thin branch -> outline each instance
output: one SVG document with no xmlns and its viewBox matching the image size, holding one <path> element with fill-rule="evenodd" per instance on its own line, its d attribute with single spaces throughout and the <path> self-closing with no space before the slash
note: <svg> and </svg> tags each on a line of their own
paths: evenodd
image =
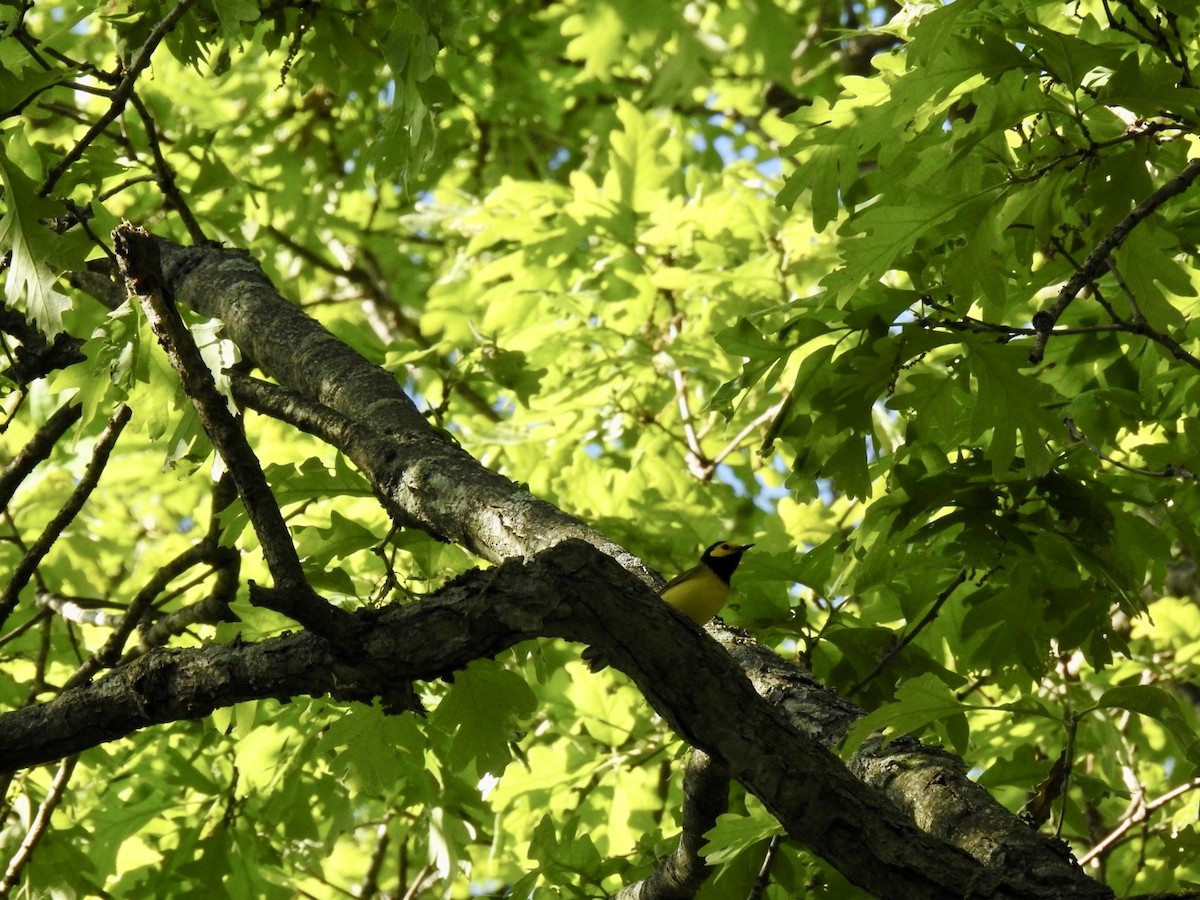
<svg viewBox="0 0 1200 900">
<path fill-rule="evenodd" d="M 279 420 L 336 447 L 343 448 L 361 435 L 362 426 L 328 407 L 287 388 L 246 375 L 234 372 L 229 378 L 233 397 L 239 405 Z"/>
<path fill-rule="evenodd" d="M 1200 475 L 1183 466 L 1168 466 L 1161 470 L 1153 470 L 1132 466 L 1122 462 L 1105 453 L 1093 442 L 1082 433 L 1071 418 L 1067 417 L 1063 421 L 1071 438 L 1085 445 L 1099 458 L 1121 469 L 1137 475 L 1156 478 L 1176 478 L 1194 481 L 1200 481 Z"/>
<path fill-rule="evenodd" d="M 354 895 L 362 900 L 369 900 L 379 894 L 379 875 L 391 842 L 388 827 L 393 815 L 389 814 L 376 828 L 376 844 L 371 854 L 366 871 Z"/>
<path fill-rule="evenodd" d="M 0 883 L 0 897 L 7 897 L 18 882 L 21 872 L 30 859 L 38 843 L 49 827 L 51 816 L 61 800 L 79 757 L 75 755 L 62 760 L 45 798 L 39 807 L 20 846 L 11 859 L 4 876 Z"/>
<path fill-rule="evenodd" d="M 120 613 L 111 610 L 119 608 L 118 604 L 92 598 L 63 595 L 52 591 L 38 591 L 35 598 L 36 605 L 53 613 L 66 622 L 106 628 L 118 627 L 122 617 Z"/>
<path fill-rule="evenodd" d="M 771 837 L 768 843 L 764 857 L 751 889 L 747 895 L 747 900 L 758 900 L 765 895 L 766 890 L 770 883 L 770 874 L 783 843 L 784 837 L 778 834 Z"/>
<path fill-rule="evenodd" d="M 431 886 L 432 882 L 430 876 L 435 874 L 436 870 L 432 863 L 426 863 L 417 873 L 411 885 L 400 900 L 416 900 L 426 888 Z"/>
<path fill-rule="evenodd" d="M 1144 321 L 1136 323 L 1120 323 L 1126 326 L 1124 330 L 1149 339 L 1160 345 L 1177 360 L 1200 371 L 1200 358 L 1188 351 L 1177 341 L 1168 335 L 1154 328 Z"/>
<path fill-rule="evenodd" d="M 150 32 L 134 60 L 125 71 L 124 76 L 113 92 L 111 105 L 93 124 L 61 161 L 49 171 L 40 191 L 41 196 L 47 196 L 68 168 L 80 159 L 87 148 L 122 112 L 133 91 L 137 78 L 149 65 L 154 52 L 159 44 L 193 4 L 196 0 L 181 0 Z"/>
<path fill-rule="evenodd" d="M 675 398 L 683 428 L 686 445 L 688 449 L 688 463 L 691 470 L 705 480 L 711 477 L 712 466 L 705 456 L 696 431 L 687 395 L 687 385 L 682 370 L 675 366 L 671 373 L 672 381 L 675 388 Z"/>
<path fill-rule="evenodd" d="M 239 556 L 230 548 L 219 548 L 223 552 L 227 552 L 231 558 L 229 563 L 216 569 L 216 578 L 209 594 L 205 599 L 168 614 L 163 615 L 151 624 L 142 623 L 139 627 L 140 632 L 138 648 L 130 650 L 119 661 L 123 665 L 142 653 L 166 643 L 170 638 L 183 633 L 195 625 L 239 621 L 237 615 L 230 610 L 230 603 L 235 599 L 239 581 Z"/>
<path fill-rule="evenodd" d="M 68 402 L 54 412 L 0 473 L 0 507 L 6 506 L 19 486 L 35 467 L 49 456 L 57 442 L 81 416 L 82 408 L 78 403 Z"/>
<path fill-rule="evenodd" d="M 207 240 L 205 233 L 178 188 L 174 171 L 164 156 L 159 142 L 157 125 L 149 111 L 136 92 L 131 92 L 129 99 L 143 122 L 146 130 L 148 144 L 154 160 L 156 175 L 156 182 L 167 200 L 169 205 L 181 218 L 193 242 L 201 243 Z"/>
<path fill-rule="evenodd" d="M 48 609 L 43 608 L 36 614 L 0 637 L 0 647 L 17 638 L 40 623 L 51 617 L 54 614 Z"/>
<path fill-rule="evenodd" d="M 1109 259 L 1108 267 L 1130 307 L 1131 321 L 1136 327 L 1145 322 L 1145 317 L 1135 296 L 1117 267 L 1116 260 Z"/>
<path fill-rule="evenodd" d="M 662 860 L 651 875 L 643 881 L 628 885 L 615 896 L 614 900 L 640 900 L 647 897 L 669 897 L 680 898 L 694 896 L 709 875 L 711 868 L 699 852 L 705 841 L 704 834 L 715 826 L 718 817 L 728 809 L 730 777 L 725 767 L 701 750 L 694 748 L 688 759 L 683 781 L 682 832 L 675 852 Z"/>
<path fill-rule="evenodd" d="M 1200 777 L 1178 786 L 1152 801 L 1136 799 L 1130 803 L 1130 807 L 1113 829 L 1079 858 L 1079 864 L 1084 867 L 1110 849 L 1132 828 L 1145 822 L 1151 814 L 1172 801 L 1194 790 L 1200 789 Z"/>
<path fill-rule="evenodd" d="M 1109 268 L 1109 256 L 1126 238 L 1135 227 L 1170 199 L 1186 191 L 1200 174 L 1200 158 L 1188 163 L 1182 171 L 1170 179 L 1139 204 L 1102 239 L 1097 244 L 1081 266 L 1062 288 L 1052 306 L 1044 311 L 1046 326 L 1039 329 L 1029 356 L 1030 365 L 1039 364 L 1043 359 L 1046 345 L 1054 325 L 1077 295 L 1085 286 L 1095 281 Z"/>
<path fill-rule="evenodd" d="M 752 433 L 770 421 L 780 413 L 786 401 L 781 401 L 760 414 L 735 435 L 711 460 L 711 465 L 714 469 L 741 446 L 743 441 Z"/>
<path fill-rule="evenodd" d="M 958 573 L 952 582 L 940 593 L 923 618 L 909 631 L 899 638 L 869 672 L 859 681 L 846 691 L 845 696 L 849 699 L 866 686 L 928 626 L 935 621 L 944 605 L 957 588 L 966 581 L 968 573 L 964 567 Z"/>
<path fill-rule="evenodd" d="M 1130 320 L 1122 318 L 1103 300 L 1103 296 L 1098 287 L 1093 285 L 1093 295 L 1114 320 L 1111 324 L 1085 326 L 1049 327 L 1049 313 L 1039 312 L 1034 320 L 1040 327 L 1021 327 L 996 324 L 967 317 L 958 320 L 936 319 L 926 316 L 920 316 L 915 319 L 916 324 L 929 329 L 945 329 L 949 331 L 994 334 L 1011 338 L 1023 336 L 1037 336 L 1039 340 L 1053 336 L 1083 335 L 1109 333 L 1131 334 L 1146 338 L 1160 345 L 1177 360 L 1200 371 L 1200 358 L 1192 354 L 1173 338 L 1149 325 L 1144 319 Z M 1137 309 L 1136 299 L 1125 289 L 1132 306 Z"/>
<path fill-rule="evenodd" d="M 119 624 L 100 650 L 93 654 L 66 682 L 64 689 L 70 688 L 89 680 L 103 668 L 112 666 L 119 658 L 129 637 L 140 623 L 153 602 L 174 579 L 189 569 L 206 561 L 211 553 L 211 548 L 205 543 L 199 543 L 188 548 L 157 570 L 147 583 L 134 596 Z"/>
<path fill-rule="evenodd" d="M 80 481 L 70 496 L 14 570 L 0 598 L 0 626 L 5 622 L 16 606 L 20 592 L 33 576 L 40 562 L 50 550 L 63 531 L 75 518 L 98 483 L 119 436 L 131 416 L 131 409 L 122 403 L 113 414 L 96 444 L 92 457 Z"/>
<path fill-rule="evenodd" d="M 1084 159 L 1097 156 L 1100 151 L 1128 142 L 1141 140 L 1146 137 L 1168 131 L 1186 132 L 1188 127 L 1180 123 L 1158 122 L 1142 123 L 1140 128 L 1130 129 L 1118 137 L 1102 141 L 1092 141 L 1086 146 L 1077 148 L 1054 158 L 1032 171 L 1019 174 L 1011 174 L 1007 179 L 1010 184 L 1022 184 L 1037 181 L 1058 166 L 1068 162 L 1074 161 L 1076 165 Z"/>
<path fill-rule="evenodd" d="M 949 331 L 994 334 L 1010 337 L 1033 336 L 1040 333 L 1038 329 L 1031 327 L 1009 326 L 987 322 L 967 316 L 957 320 L 937 319 L 922 315 L 914 321 L 923 327 L 933 329 L 944 329 Z M 1127 323 L 1088 326 L 1056 327 L 1049 333 L 1055 336 L 1081 335 L 1117 332 L 1129 332 L 1133 330 Z"/>
</svg>

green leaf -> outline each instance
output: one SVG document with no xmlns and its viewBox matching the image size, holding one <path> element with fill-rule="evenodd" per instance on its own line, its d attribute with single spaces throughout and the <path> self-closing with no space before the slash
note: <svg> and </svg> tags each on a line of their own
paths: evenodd
<svg viewBox="0 0 1200 900">
<path fill-rule="evenodd" d="M 705 833 L 706 842 L 701 849 L 701 854 L 709 865 L 720 865 L 730 861 L 743 852 L 775 836 L 785 833 L 777 818 L 771 815 L 761 804 L 750 797 L 747 803 L 746 814 L 725 813 L 720 815 L 715 826 Z"/>
<path fill-rule="evenodd" d="M 539 389 L 542 377 L 548 372 L 546 368 L 535 369 L 529 366 L 527 355 L 523 352 L 489 347 L 484 350 L 481 357 L 481 367 L 500 386 L 513 391 L 521 404 L 528 406 L 530 399 Z"/>
<path fill-rule="evenodd" d="M 897 691 L 897 700 L 870 713 L 853 724 L 849 730 L 843 744 L 843 752 L 848 755 L 853 754 L 869 736 L 878 731 L 895 736 L 917 733 L 932 723 L 953 717 L 961 717 L 967 707 L 958 700 L 942 680 L 931 674 L 924 674 L 905 682 Z"/>
<path fill-rule="evenodd" d="M 546 814 L 534 826 L 528 852 L 529 858 L 538 862 L 540 874 L 553 883 L 568 884 L 578 884 L 581 878 L 599 877 L 602 858 L 588 833 L 579 834 L 580 820 L 578 816 L 569 816 L 564 820 L 559 820 L 562 830 L 560 835 L 555 828 L 555 817 Z"/>
<path fill-rule="evenodd" d="M 41 93 L 47 88 L 67 80 L 71 75 L 66 69 L 40 69 L 28 68 L 16 74 L 0 63 L 0 97 L 4 98 L 5 109 L 0 110 L 5 116 L 23 105 L 31 98 Z M 87 13 L 81 8 L 76 13 L 81 16 Z"/>
<path fill-rule="evenodd" d="M 615 112 L 623 128 L 611 134 L 612 150 L 612 166 L 604 181 L 605 192 L 623 207 L 641 213 L 650 212 L 664 200 L 667 182 L 677 174 L 660 151 L 668 137 L 667 129 L 627 101 L 619 100 Z"/>
<path fill-rule="evenodd" d="M 455 683 L 430 718 L 430 726 L 434 733 L 449 739 L 446 763 L 455 770 L 463 770 L 473 763 L 478 772 L 501 773 L 511 759 L 509 743 L 514 737 L 520 724 L 533 713 L 537 705 L 536 697 L 522 677 L 490 661 L 477 660 L 455 675 Z"/>
<path fill-rule="evenodd" d="M 404 782 L 428 778 L 423 763 L 427 741 L 412 716 L 385 714 L 379 707 L 356 704 L 349 707 L 326 728 L 317 746 L 318 752 L 328 756 L 330 769 L 341 781 L 367 796 L 394 795 Z"/>
<path fill-rule="evenodd" d="M 1189 761 L 1194 765 L 1200 764 L 1200 740 L 1184 713 L 1177 697 L 1154 685 L 1126 685 L 1111 688 L 1105 691 L 1097 701 L 1093 709 L 1104 709 L 1115 708 L 1124 709 L 1154 719 L 1163 725 L 1182 748 Z"/>
<path fill-rule="evenodd" d="M 1049 469 L 1050 457 L 1047 441 L 1048 435 L 1061 433 L 1061 423 L 1046 409 L 1053 398 L 1052 391 L 1034 376 L 1020 371 L 1027 363 L 1025 349 L 1017 345 L 974 341 L 969 344 L 967 361 L 976 384 L 976 400 L 970 423 L 970 438 L 979 438 L 990 430 L 991 438 L 988 453 L 996 477 L 1006 477 L 1016 457 L 1019 433 L 1025 470 L 1032 476 L 1044 475 Z"/>
<path fill-rule="evenodd" d="M 264 470 L 277 501 L 282 505 L 305 501 L 317 497 L 349 496 L 368 497 L 374 493 L 368 482 L 355 470 L 351 468 L 347 460 L 340 454 L 334 457 L 334 467 L 331 471 L 324 462 L 314 457 L 310 457 L 299 464 L 273 464 L 266 466 Z"/>
<path fill-rule="evenodd" d="M 213 6 L 221 25 L 222 36 L 228 41 L 235 41 L 243 34 L 243 23 L 255 21 L 260 14 L 259 6 L 252 0 L 213 0 Z"/>
<path fill-rule="evenodd" d="M 328 528 L 308 527 L 301 530 L 297 540 L 297 550 L 306 565 L 326 566 L 332 559 L 341 559 L 380 544 L 381 537 L 359 523 L 343 515 L 336 510 L 330 512 L 330 524 Z"/>
<path fill-rule="evenodd" d="M 1195 297 L 1197 292 L 1188 271 L 1173 257 L 1179 250 L 1169 235 L 1149 222 L 1143 222 L 1131 232 L 1115 253 L 1118 270 L 1133 297 L 1131 301 L 1154 329 L 1170 332 L 1187 324 L 1184 315 L 1171 301 L 1169 294 L 1181 297 Z"/>
<path fill-rule="evenodd" d="M 71 299 L 55 288 L 59 275 L 76 264 L 73 253 L 66 252 L 71 243 L 53 234 L 41 223 L 62 215 L 65 211 L 62 205 L 38 196 L 36 184 L 11 163 L 0 145 L 0 174 L 3 180 L 5 213 L 0 219 L 0 249 L 12 253 L 5 279 L 5 301 L 12 307 L 24 306 L 27 317 L 49 338 L 63 330 L 62 315 L 71 308 Z"/>
<path fill-rule="evenodd" d="M 843 248 L 843 265 L 822 283 L 834 293 L 840 306 L 867 280 L 876 279 L 892 268 L 900 255 L 911 250 L 921 237 L 951 217 L 961 207 L 974 198 L 962 198 L 951 192 L 944 194 L 929 193 L 912 202 L 900 205 L 881 202 L 853 218 L 841 231 L 847 235 Z"/>
</svg>

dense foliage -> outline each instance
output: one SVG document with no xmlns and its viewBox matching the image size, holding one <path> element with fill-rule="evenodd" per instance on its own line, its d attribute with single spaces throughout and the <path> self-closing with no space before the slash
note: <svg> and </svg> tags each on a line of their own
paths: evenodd
<svg viewBox="0 0 1200 900">
<path fill-rule="evenodd" d="M 115 280 L 113 230 L 124 220 L 181 245 L 213 240 L 249 251 L 278 289 L 360 354 L 394 374 L 428 420 L 479 460 L 627 548 L 670 577 L 720 537 L 753 542 L 723 617 L 868 712 L 840 747 L 846 756 L 877 728 L 945 746 L 1007 807 L 1066 840 L 1090 873 L 1123 895 L 1200 883 L 1198 695 L 1200 636 L 1193 557 L 1200 545 L 1200 350 L 1196 258 L 1200 13 L 1192 2 L 803 3 L 588 0 L 504 3 L 199 0 L 95 4 L 41 0 L 0 4 L 0 238 L 4 251 L 0 565 L 0 703 L 5 711 L 36 705 L 139 659 L 152 647 L 254 643 L 298 626 L 250 598 L 249 585 L 273 580 L 252 524 L 141 305 Z M 685 746 L 619 671 L 588 677 L 572 643 L 539 639 L 415 688 L 424 718 L 353 700 L 265 695 L 126 736 L 97 735 L 94 749 L 7 777 L 0 845 L 8 865 L 0 893 L 127 896 L 599 896 L 645 876 L 678 835 Z M 244 424 L 313 589 L 343 610 L 413 603 L 479 562 L 463 547 L 391 520 L 380 490 L 326 442 L 279 417 L 247 413 Z M 827 861 L 788 841 L 756 797 L 737 787 L 704 852 L 718 867 L 700 896 L 741 898 L 765 869 L 769 896 L 861 896 Z M 221 326 L 183 310 L 220 389 L 253 366 Z"/>
</svg>

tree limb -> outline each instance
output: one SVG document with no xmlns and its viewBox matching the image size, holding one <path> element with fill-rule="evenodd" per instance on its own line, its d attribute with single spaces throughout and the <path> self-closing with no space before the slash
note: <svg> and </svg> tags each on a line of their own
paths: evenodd
<svg viewBox="0 0 1200 900">
<path fill-rule="evenodd" d="M 154 724 L 199 717 L 242 700 L 303 694 L 363 698 L 415 679 L 431 679 L 539 634 L 607 645 L 612 663 L 627 672 L 652 705 L 683 738 L 716 758 L 781 821 L 787 832 L 867 890 L 880 897 L 1111 898 L 1112 893 L 1073 865 L 1065 852 L 1024 825 L 1025 842 L 1000 843 L 977 823 L 976 808 L 987 792 L 950 773 L 963 764 L 944 755 L 942 773 L 932 778 L 917 742 L 861 753 L 856 764 L 879 788 L 859 779 L 824 746 L 837 737 L 809 733 L 809 725 L 789 722 L 796 698 L 768 702 L 744 675 L 743 660 L 764 661 L 772 654 L 745 641 L 738 649 L 741 661 L 718 647 L 674 609 L 654 601 L 650 589 L 612 560 L 581 541 L 567 541 L 527 562 L 513 559 L 494 569 L 467 573 L 433 596 L 416 603 L 358 612 L 364 641 L 356 659 L 336 655 L 322 639 L 305 632 L 262 641 L 183 650 L 159 649 L 100 681 L 67 691 L 48 703 L 0 715 L 0 769 L 7 770 L 71 754 Z M 921 790 L 955 802 L 958 833 L 927 834 L 883 795 L 911 778 L 919 781 Z M 963 834 L 983 840 L 983 862 L 954 845 Z M 996 813 L 1017 821 L 991 801 Z"/>
<path fill-rule="evenodd" d="M 626 551 L 478 463 L 426 423 L 390 375 L 372 366 L 279 296 L 248 255 L 207 245 L 189 250 L 161 240 L 164 280 L 175 297 L 224 322 L 226 334 L 262 368 L 305 401 L 294 412 L 318 422 L 322 405 L 336 411 L 336 445 L 368 475 L 390 510 L 491 560 L 552 548 L 527 570 L 512 558 L 491 572 L 468 575 L 425 602 L 354 615 L 362 624 L 363 652 L 337 660 L 305 634 L 257 645 L 206 649 L 206 664 L 224 673 L 218 687 L 187 690 L 179 651 L 157 651 L 99 684 L 129 679 L 119 699 L 113 736 L 173 718 L 203 716 L 212 708 L 252 697 L 313 693 L 356 698 L 401 693 L 411 680 L 436 677 L 536 634 L 599 644 L 616 667 L 627 673 L 677 733 L 721 762 L 783 822 L 789 833 L 857 882 L 883 896 L 1110 897 L 1112 893 L 1077 869 L 1061 846 L 1037 835 L 966 778 L 963 762 L 904 741 L 864 746 L 852 772 L 827 751 L 862 712 L 761 647 L 727 629 L 713 628 L 728 652 L 722 654 L 668 607 L 646 601 L 645 585 L 659 582 Z M 0 765 L 27 764 L 6 757 L 2 746 L 17 724 L 0 718 Z M 617 558 L 584 554 L 574 536 Z M 251 654 L 260 664 L 243 664 L 241 653 Z M 146 693 L 164 680 L 173 688 Z M 93 744 L 109 738 L 89 734 Z"/>
<path fill-rule="evenodd" d="M 230 472 L 257 535 L 277 590 L 251 591 L 252 600 L 275 609 L 338 644 L 348 641 L 349 616 L 320 597 L 309 587 L 290 534 L 256 456 L 241 427 L 229 409 L 178 310 L 168 299 L 169 289 L 163 283 L 157 242 L 146 233 L 125 223 L 113 231 L 114 247 L 131 292 L 139 296 L 148 318 L 204 428 Z"/>
<path fill-rule="evenodd" d="M 709 875 L 711 869 L 699 852 L 704 843 L 704 834 L 714 826 L 720 814 L 727 810 L 730 781 L 728 773 L 722 765 L 701 750 L 695 749 L 689 755 L 683 778 L 682 830 L 676 850 L 672 855 L 661 860 L 649 877 L 625 888 L 616 895 L 614 900 L 691 900 Z"/>
<path fill-rule="evenodd" d="M 208 244 L 188 249 L 158 238 L 165 284 L 175 298 L 206 316 L 222 320 L 226 334 L 254 364 L 299 396 L 331 409 L 353 425 L 353 440 L 330 442 L 347 455 L 376 487 L 389 513 L 403 524 L 413 525 L 442 540 L 451 541 L 492 562 L 545 549 L 568 536 L 583 539 L 640 574 L 647 583 L 658 588 L 663 583 L 634 556 L 597 531 L 478 464 L 472 456 L 427 422 L 390 373 L 375 367 L 279 294 L 249 254 Z"/>
</svg>

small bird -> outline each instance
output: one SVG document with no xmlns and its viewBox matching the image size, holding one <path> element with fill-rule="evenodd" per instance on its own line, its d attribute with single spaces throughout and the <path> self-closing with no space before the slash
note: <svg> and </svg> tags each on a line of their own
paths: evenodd
<svg viewBox="0 0 1200 900">
<path fill-rule="evenodd" d="M 702 626 L 715 616 L 723 605 L 731 590 L 730 581 L 743 556 L 754 544 L 741 545 L 726 541 L 719 541 L 708 547 L 701 556 L 699 563 L 676 577 L 663 587 L 659 594 L 662 599 L 682 612 L 696 624 Z M 589 647 L 580 655 L 592 672 L 598 672 L 609 664 L 599 648 Z"/>
</svg>

